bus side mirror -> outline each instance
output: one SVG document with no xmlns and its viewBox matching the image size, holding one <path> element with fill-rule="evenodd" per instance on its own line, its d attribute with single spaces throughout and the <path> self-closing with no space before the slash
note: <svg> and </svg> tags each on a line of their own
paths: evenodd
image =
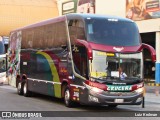
<svg viewBox="0 0 160 120">
<path fill-rule="evenodd" d="M 142 43 L 141 50 L 145 48 L 149 50 L 151 54 L 152 62 L 156 62 L 156 53 L 155 49 L 151 46 L 147 44 Z"/>
<path fill-rule="evenodd" d="M 91 60 L 93 59 L 93 54 L 92 56 L 93 52 L 92 54 L 92 48 L 91 47 L 87 41 L 83 40 L 76 39 L 76 43 L 80 45 L 82 45 L 86 47 L 88 56 L 88 59 Z"/>
</svg>

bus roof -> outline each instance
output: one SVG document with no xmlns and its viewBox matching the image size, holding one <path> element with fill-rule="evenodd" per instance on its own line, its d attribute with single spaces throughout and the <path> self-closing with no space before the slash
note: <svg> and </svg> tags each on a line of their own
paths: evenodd
<svg viewBox="0 0 160 120">
<path fill-rule="evenodd" d="M 22 30 L 28 29 L 41 26 L 53 23 L 63 21 L 65 20 L 65 16 L 58 16 L 60 17 L 52 18 L 45 20 L 32 24 L 25 26 L 21 28 L 16 29 L 10 32 L 12 32 Z"/>
<path fill-rule="evenodd" d="M 82 20 L 90 18 L 96 18 L 94 19 L 98 18 L 96 19 L 100 18 L 104 19 L 102 18 L 109 19 L 118 19 L 120 21 L 129 22 L 133 22 L 133 21 L 127 18 L 120 17 L 116 16 L 106 15 L 94 14 L 82 13 L 84 14 L 80 13 L 70 13 L 72 14 L 68 14 L 66 15 L 68 20 L 73 19 L 84 19 Z"/>
<path fill-rule="evenodd" d="M 64 21 L 66 18 L 67 16 L 67 20 L 74 19 L 80 19 L 84 20 L 88 18 L 99 18 L 114 19 L 118 19 L 119 21 L 132 22 L 134 21 L 131 20 L 126 18 L 114 16 L 107 15 L 91 14 L 85 13 L 87 14 L 82 13 L 84 14 L 80 13 L 72 13 L 70 14 L 69 14 L 61 16 L 54 18 L 52 18 L 45 20 L 29 25 L 25 26 L 26 27 L 19 28 L 15 30 L 14 30 L 10 32 L 16 31 L 28 29 L 41 26 L 57 22 Z"/>
</svg>

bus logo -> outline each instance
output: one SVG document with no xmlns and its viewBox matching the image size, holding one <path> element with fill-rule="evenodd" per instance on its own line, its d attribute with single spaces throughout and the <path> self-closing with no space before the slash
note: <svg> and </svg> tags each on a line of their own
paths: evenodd
<svg viewBox="0 0 160 120">
<path fill-rule="evenodd" d="M 2 118 L 11 118 L 11 112 L 2 112 Z"/>
<path fill-rule="evenodd" d="M 125 48 L 121 47 L 122 48 L 113 47 L 113 49 L 119 52 L 123 50 Z"/>
</svg>

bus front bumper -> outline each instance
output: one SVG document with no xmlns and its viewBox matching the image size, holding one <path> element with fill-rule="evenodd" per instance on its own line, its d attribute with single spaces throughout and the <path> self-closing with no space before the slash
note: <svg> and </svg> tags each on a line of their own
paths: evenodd
<svg viewBox="0 0 160 120">
<path fill-rule="evenodd" d="M 97 93 L 92 91 L 88 91 L 88 99 L 85 101 L 89 102 L 86 104 L 92 104 L 107 105 L 140 105 L 142 103 L 143 97 L 143 93 L 139 93 L 132 95 L 124 95 L 120 93 L 115 95 L 111 94 L 113 95 L 102 93 Z"/>
</svg>

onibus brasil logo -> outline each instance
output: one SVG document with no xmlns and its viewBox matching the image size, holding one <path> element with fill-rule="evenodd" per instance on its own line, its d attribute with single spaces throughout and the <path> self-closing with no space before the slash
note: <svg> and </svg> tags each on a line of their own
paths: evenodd
<svg viewBox="0 0 160 120">
<path fill-rule="evenodd" d="M 41 113 L 39 112 L 2 112 L 1 114 L 1 118 L 4 119 L 23 119 L 37 117 L 35 118 L 42 117 Z"/>
</svg>

